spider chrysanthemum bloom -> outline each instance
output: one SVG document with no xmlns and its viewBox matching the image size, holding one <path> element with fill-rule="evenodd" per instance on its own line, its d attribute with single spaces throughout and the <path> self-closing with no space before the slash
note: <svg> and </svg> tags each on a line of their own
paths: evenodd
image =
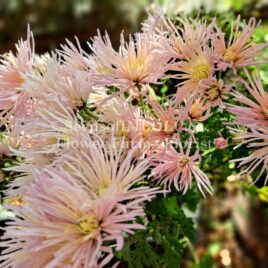
<svg viewBox="0 0 268 268">
<path fill-rule="evenodd" d="M 189 110 L 192 103 L 187 103 L 184 107 L 180 107 L 176 105 L 169 101 L 161 104 L 155 100 L 148 99 L 148 104 L 151 106 L 153 115 L 152 118 L 153 121 L 152 130 L 147 136 L 149 141 L 156 141 L 160 143 L 165 140 L 170 140 L 176 137 L 179 131 L 183 129 L 183 122 L 187 119 Z"/>
<path fill-rule="evenodd" d="M 141 84 L 154 83 L 158 83 L 166 71 L 168 62 L 170 58 L 159 48 L 157 40 L 158 39 L 153 33 L 145 35 L 138 33 L 133 37 L 129 36 L 129 42 L 125 41 L 123 34 L 121 34 L 120 45 L 119 51 L 115 51 L 107 33 L 104 38 L 100 34 L 93 39 L 93 43 L 90 46 L 93 52 L 91 60 L 91 68 L 93 73 L 98 75 L 101 84 L 105 86 L 115 86 L 124 91 L 129 90 L 136 91 L 136 85 Z"/>
<path fill-rule="evenodd" d="M 93 104 L 98 108 L 96 110 L 98 114 L 99 122 L 105 122 L 106 126 L 103 123 L 97 124 L 96 132 L 101 135 L 105 132 L 106 139 L 112 137 L 117 141 L 114 145 L 119 145 L 123 137 L 126 143 L 129 143 L 130 147 L 140 141 L 147 137 L 149 133 L 149 131 L 152 127 L 152 123 L 144 118 L 144 114 L 141 107 L 133 105 L 129 102 L 122 96 L 115 96 L 111 98 L 104 92 L 102 92 L 102 97 Z M 105 131 L 102 130 L 104 126 Z"/>
<path fill-rule="evenodd" d="M 190 19 L 184 16 L 179 20 L 179 26 L 169 22 L 165 24 L 169 26 L 169 35 L 166 44 L 169 45 L 165 47 L 167 52 L 172 58 L 182 60 L 186 60 L 194 54 L 200 54 L 200 49 L 205 50 L 208 45 L 208 41 L 210 40 L 212 32 L 212 28 L 214 27 L 214 20 L 211 24 L 207 25 L 206 21 L 202 21 Z"/>
<path fill-rule="evenodd" d="M 90 67 L 89 60 L 89 55 L 82 49 L 79 41 L 77 37 L 75 37 L 76 43 L 76 45 L 71 42 L 72 41 L 66 40 L 66 44 L 61 45 L 61 49 L 57 51 L 60 56 L 64 59 L 63 63 L 68 66 L 73 68 L 77 70 L 87 71 Z"/>
<path fill-rule="evenodd" d="M 229 40 L 226 40 L 225 35 L 216 25 L 216 33 L 212 37 L 212 45 L 214 49 L 216 58 L 218 62 L 218 68 L 222 70 L 226 70 L 227 68 L 231 68 L 234 70 L 239 67 L 254 65 L 258 63 L 257 57 L 261 51 L 268 44 L 255 44 L 251 39 L 252 36 L 255 30 L 258 25 L 255 18 L 250 18 L 249 22 L 241 28 L 240 26 L 241 22 L 239 15 L 236 22 L 231 24 L 231 31 L 230 35 Z"/>
<path fill-rule="evenodd" d="M 25 75 L 29 72 L 33 65 L 35 56 L 34 49 L 34 41 L 32 33 L 28 28 L 27 40 L 20 40 L 16 46 L 16 55 L 11 52 L 1 55 L 0 62 L 0 113 L 1 121 L 4 121 L 12 116 L 16 118 L 17 117 L 21 117 L 27 114 L 29 97 L 27 93 L 24 91 L 23 86 Z"/>
<path fill-rule="evenodd" d="M 205 173 L 199 169 L 197 165 L 201 158 L 197 150 L 192 156 L 190 153 L 192 142 L 190 141 L 185 152 L 181 142 L 179 144 L 179 152 L 176 151 L 175 148 L 171 147 L 165 150 L 157 156 L 155 158 L 155 166 L 152 171 L 152 179 L 164 185 L 165 189 L 170 190 L 173 184 L 178 191 L 182 190 L 184 195 L 190 187 L 191 188 L 193 177 L 195 178 L 198 188 L 204 196 L 204 190 L 210 193 L 212 192 L 212 188 L 209 180 Z"/>
<path fill-rule="evenodd" d="M 45 97 L 49 96 L 56 97 L 60 98 L 61 102 L 75 110 L 80 108 L 88 102 L 90 94 L 93 90 L 92 85 L 92 80 L 90 75 L 86 72 L 67 67 L 65 64 L 64 66 L 54 54 L 53 56 L 48 62 L 45 70 L 37 77 L 31 77 L 31 87 L 39 88 L 36 94 L 38 98 L 41 93 Z"/>
<path fill-rule="evenodd" d="M 173 75 L 177 79 L 181 80 L 177 89 L 177 92 L 174 98 L 174 103 L 181 103 L 183 99 L 192 98 L 196 97 L 199 92 L 200 86 L 203 80 L 212 79 L 215 70 L 214 67 L 212 52 L 208 49 L 205 50 L 199 49 L 198 52 L 193 50 L 192 51 L 191 55 L 184 60 L 179 61 L 174 63 L 171 69 L 177 73 Z"/>
<path fill-rule="evenodd" d="M 129 131 L 134 131 L 134 127 L 131 129 L 135 122 L 136 118 L 141 117 L 141 108 L 133 105 L 129 102 L 122 96 L 115 96 L 111 99 L 103 90 L 97 98 L 95 98 L 95 103 L 92 103 L 93 107 L 95 105 L 100 121 L 105 122 L 109 124 L 109 126 L 115 126 L 115 135 L 122 136 L 129 136 Z M 125 129 L 121 129 L 122 125 L 130 126 Z"/>
<path fill-rule="evenodd" d="M 61 267 L 103 267 L 113 256 L 111 245 L 117 250 L 122 250 L 125 234 L 131 234 L 137 229 L 143 229 L 143 226 L 134 222 L 135 218 L 139 216 L 144 216 L 143 209 L 135 201 L 123 204 L 117 203 L 120 197 L 115 195 L 112 191 L 98 199 L 94 199 L 94 194 L 90 190 L 83 186 L 67 172 L 63 170 L 58 170 L 51 168 L 45 168 L 41 170 L 32 170 L 36 181 L 28 187 L 28 195 L 24 197 L 23 202 L 18 206 L 12 207 L 21 215 L 9 222 L 5 229 L 5 233 L 0 244 L 4 249 L 0 258 L 2 262 L 0 267 L 12 267 L 16 268 L 27 267 L 46 268 Z"/>
<path fill-rule="evenodd" d="M 103 103 L 97 104 L 97 109 L 100 121 L 108 123 L 108 128 L 106 128 L 106 132 L 112 135 L 120 141 L 124 137 L 129 142 L 130 146 L 135 146 L 136 143 L 140 143 L 140 152 L 154 144 L 154 142 L 159 142 L 164 139 L 172 136 L 176 129 L 176 121 L 182 121 L 182 113 L 178 114 L 178 110 L 173 108 L 166 110 L 161 105 L 156 103 L 151 105 L 153 112 L 149 113 L 148 109 L 138 106 L 132 105 L 131 102 L 126 101 L 124 97 L 120 96 L 116 96 L 108 100 L 105 100 Z M 104 93 L 102 98 L 108 97 L 108 95 Z M 155 101 L 148 100 L 150 103 Z"/>
<path fill-rule="evenodd" d="M 39 103 L 39 107 L 35 113 L 35 117 L 25 119 L 22 122 L 18 121 L 16 125 L 13 126 L 12 130 L 9 134 L 12 149 L 12 153 L 23 160 L 19 161 L 14 165 L 13 165 L 8 169 L 13 172 L 19 172 L 20 175 L 10 182 L 7 192 L 11 196 L 27 191 L 28 186 L 33 180 L 31 173 L 31 168 L 34 166 L 42 167 L 53 163 L 57 155 L 60 155 L 73 148 L 82 148 L 81 142 L 84 138 L 84 133 L 88 134 L 88 129 L 80 123 L 76 116 L 72 111 L 68 110 L 57 100 L 50 100 L 49 105 L 46 103 Z"/>
<path fill-rule="evenodd" d="M 211 110 L 209 105 L 204 102 L 206 101 L 200 98 L 197 98 L 192 104 L 190 109 L 189 109 L 188 113 L 190 120 L 197 121 L 205 121 L 210 115 L 210 110 Z"/>
<path fill-rule="evenodd" d="M 84 133 L 88 133 L 88 128 L 83 123 L 83 119 L 77 116 L 74 111 L 65 107 L 57 98 L 53 99 L 48 98 L 46 102 L 40 102 L 38 108 L 35 112 L 33 117 L 29 117 L 21 122 L 20 121 L 13 127 L 11 135 L 18 138 L 19 142 L 16 152 L 17 155 L 23 157 L 25 162 L 38 164 L 38 162 L 42 160 L 41 155 L 45 157 L 49 156 L 50 160 L 53 161 L 54 156 L 68 150 L 74 146 L 79 148 L 79 143 Z"/>
<path fill-rule="evenodd" d="M 240 139 L 240 143 L 238 146 L 242 144 L 247 144 L 248 148 L 253 148 L 256 150 L 248 156 L 239 159 L 235 159 L 234 162 L 239 162 L 239 167 L 243 167 L 240 174 L 252 175 L 250 176 L 257 175 L 255 181 L 259 180 L 261 176 L 265 176 L 264 183 L 266 184 L 268 180 L 268 129 L 266 128 L 261 130 L 257 130 L 253 128 L 248 131 L 243 130 L 237 131 L 236 139 Z"/>
<path fill-rule="evenodd" d="M 164 35 L 162 34 L 165 33 L 170 32 L 170 27 L 167 22 L 165 16 L 163 9 L 158 5 L 152 5 L 151 11 L 148 15 L 147 19 L 143 22 L 142 23 L 142 32 L 145 34 L 151 33 L 153 32 L 160 35 Z"/>
<path fill-rule="evenodd" d="M 224 84 L 223 80 L 220 79 L 218 80 L 214 77 L 210 79 L 203 79 L 199 86 L 200 91 L 199 93 L 200 97 L 206 104 L 209 108 L 214 107 L 218 107 L 222 110 L 226 106 L 224 102 L 224 100 L 228 98 L 227 94 L 231 91 L 232 86 L 228 84 Z"/>
<path fill-rule="evenodd" d="M 86 185 L 87 189 L 88 188 L 98 196 L 101 196 L 107 192 L 110 188 L 112 189 L 125 200 L 135 199 L 140 201 L 150 200 L 154 197 L 158 190 L 158 188 L 149 188 L 144 178 L 144 174 L 150 165 L 148 159 L 136 159 L 136 151 L 140 149 L 138 144 L 133 146 L 131 149 L 125 147 L 126 144 L 123 138 L 118 141 L 114 136 L 105 143 L 101 138 L 96 136 L 95 139 L 88 138 L 85 142 L 83 150 L 72 150 L 64 154 L 58 159 L 57 164 L 58 166 L 62 166 L 72 174 L 76 178 Z"/>
<path fill-rule="evenodd" d="M 228 111 L 232 113 L 236 116 L 236 120 L 232 124 L 242 125 L 251 128 L 267 128 L 268 118 L 268 93 L 264 89 L 260 76 L 250 76 L 247 70 L 245 70 L 249 83 L 243 81 L 244 85 L 250 94 L 254 99 L 248 97 L 237 91 L 233 92 L 234 99 L 239 103 L 244 106 L 235 106 L 233 105 L 228 108 Z"/>
</svg>

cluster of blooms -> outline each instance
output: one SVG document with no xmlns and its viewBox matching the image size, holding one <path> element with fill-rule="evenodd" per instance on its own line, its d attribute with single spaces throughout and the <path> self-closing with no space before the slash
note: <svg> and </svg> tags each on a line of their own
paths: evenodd
<svg viewBox="0 0 268 268">
<path fill-rule="evenodd" d="M 30 29 L 26 40 L 18 41 L 15 55 L 11 52 L 1 56 L 0 75 L 0 104 L 1 124 L 5 126 L 4 138 L 0 146 L 2 154 L 17 156 L 18 164 L 8 169 L 18 174 L 5 191 L 7 197 L 6 206 L 19 215 L 8 223 L 0 245 L 4 249 L 0 260 L 2 268 L 13 267 L 102 267 L 113 259 L 113 250 L 122 250 L 125 235 L 146 227 L 137 222 L 137 217 L 143 217 L 146 224 L 144 205 L 158 194 L 167 195 L 173 185 L 179 191 L 186 193 L 194 181 L 201 193 L 212 192 L 210 181 L 198 165 L 201 160 L 200 152 L 193 146 L 195 123 L 208 119 L 212 108 L 227 109 L 237 116 L 235 124 L 247 126 L 251 131 L 245 134 L 246 142 L 264 139 L 262 143 L 250 145 L 263 147 L 241 162 L 245 164 L 254 159 L 247 171 L 251 171 L 263 161 L 266 167 L 268 148 L 267 137 L 268 94 L 263 90 L 260 79 L 248 76 L 251 86 L 245 85 L 257 102 L 252 101 L 233 89 L 234 77 L 238 69 L 258 63 L 258 57 L 265 44 L 255 44 L 250 41 L 257 22 L 252 18 L 242 28 L 240 18 L 232 25 L 230 37 L 226 38 L 214 19 L 209 25 L 204 21 L 189 19 L 183 16 L 175 23 L 168 20 L 160 9 L 156 9 L 142 25 L 142 31 L 126 39 L 122 33 L 119 50 L 114 49 L 108 35 L 99 33 L 89 42 L 90 54 L 84 51 L 77 40 L 76 44 L 69 42 L 49 55 L 40 56 L 35 54 L 33 36 Z M 160 99 L 155 89 L 164 79 L 172 79 L 178 83 L 173 94 Z M 237 101 L 245 103 L 246 107 L 232 107 L 225 102 L 232 94 Z M 226 140 L 220 135 L 214 143 L 219 150 L 227 147 Z M 233 74 L 227 83 L 219 78 L 227 71 Z M 180 140 L 183 132 L 188 138 L 187 146 Z"/>
<path fill-rule="evenodd" d="M 231 106 L 227 109 L 236 116 L 236 120 L 231 124 L 239 125 L 239 128 L 233 129 L 240 144 L 248 144 L 248 146 L 253 148 L 256 147 L 254 151 L 249 156 L 234 160 L 240 162 L 240 167 L 249 164 L 241 173 L 250 175 L 254 172 L 259 173 L 255 180 L 256 181 L 262 176 L 264 175 L 265 185 L 268 179 L 268 171 L 267 173 L 268 165 L 268 127 L 267 123 L 268 117 L 268 92 L 264 90 L 260 77 L 260 75 L 250 75 L 247 70 L 244 70 L 249 81 L 249 83 L 243 80 L 242 81 L 250 97 L 247 96 L 239 92 L 233 92 L 233 95 L 236 102 L 244 106 Z"/>
</svg>

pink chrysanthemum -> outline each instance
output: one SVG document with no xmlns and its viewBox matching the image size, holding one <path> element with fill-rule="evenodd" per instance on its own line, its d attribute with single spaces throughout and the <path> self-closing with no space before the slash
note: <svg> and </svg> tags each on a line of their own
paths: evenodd
<svg viewBox="0 0 268 268">
<path fill-rule="evenodd" d="M 97 98 L 95 98 L 95 103 L 91 104 L 96 106 L 96 110 L 98 114 L 100 121 L 105 122 L 110 124 L 108 125 L 115 125 L 115 134 L 121 135 L 119 134 L 127 134 L 121 136 L 130 136 L 127 132 L 131 130 L 130 128 L 126 127 L 126 129 L 121 129 L 121 125 L 123 127 L 124 124 L 129 125 L 133 125 L 136 118 L 141 117 L 141 111 L 140 107 L 134 106 L 129 102 L 122 96 L 115 96 L 109 99 L 109 95 L 107 95 L 103 90 Z"/>
<path fill-rule="evenodd" d="M 179 107 L 170 102 L 166 102 L 165 105 L 167 108 L 162 105 L 158 102 L 154 100 L 148 100 L 148 104 L 152 107 L 153 118 L 152 131 L 148 135 L 149 139 L 158 141 L 160 143 L 165 140 L 169 140 L 170 139 L 175 138 L 177 133 L 182 130 L 184 120 L 186 120 L 188 116 L 188 112 L 191 105 L 190 101 L 185 107 Z"/>
<path fill-rule="evenodd" d="M 207 119 L 210 115 L 210 105 L 205 103 L 205 100 L 200 98 L 197 98 L 193 103 L 190 108 L 188 113 L 190 120 L 197 121 L 203 121 Z"/>
<path fill-rule="evenodd" d="M 159 146 L 163 142 L 173 139 L 179 131 L 183 129 L 183 121 L 187 119 L 188 115 L 188 111 L 191 105 L 190 101 L 185 107 L 172 106 L 174 104 L 168 101 L 163 105 L 162 105 L 155 99 L 148 96 L 146 100 L 148 103 L 151 109 L 146 108 L 142 109 L 141 107 L 133 106 L 121 98 L 115 97 L 98 106 L 99 117 L 101 121 L 110 123 L 110 132 L 111 132 L 120 139 L 123 137 L 130 143 L 131 147 L 137 143 L 141 144 L 140 151 L 144 153 L 149 153 L 147 151 Z"/>
<path fill-rule="evenodd" d="M 59 59 L 54 55 L 50 58 L 46 59 L 46 63 L 44 67 L 38 73 L 32 72 L 27 78 L 26 85 L 31 94 L 37 98 L 58 98 L 63 103 L 67 106 L 72 108 L 77 109 L 83 106 L 89 99 L 89 94 L 93 91 L 92 86 L 92 81 L 91 77 L 87 72 L 74 69 L 61 63 Z"/>
<path fill-rule="evenodd" d="M 123 136 L 129 143 L 135 146 L 136 143 L 141 142 L 141 143 L 146 142 L 152 137 L 156 140 L 158 138 L 153 135 L 154 130 L 156 130 L 155 122 L 155 117 L 144 112 L 141 107 L 132 105 L 121 96 L 116 96 L 108 100 L 105 100 L 103 103 L 97 104 L 97 109 L 100 121 L 104 122 L 109 123 L 108 128 L 106 128 L 106 132 L 121 140 Z M 107 97 L 107 94 L 103 94 L 103 98 Z"/>
<path fill-rule="evenodd" d="M 21 117 L 26 115 L 28 111 L 29 101 L 29 96 L 24 92 L 23 87 L 24 80 L 25 76 L 33 66 L 35 54 L 34 53 L 34 41 L 32 33 L 28 28 L 27 40 L 20 40 L 16 46 L 17 51 L 15 55 L 11 52 L 5 54 L 1 56 L 0 63 L 0 121 L 4 121 L 9 118 L 10 120 L 10 116 Z"/>
<path fill-rule="evenodd" d="M 169 58 L 164 52 L 160 50 L 157 42 L 157 38 L 154 34 L 148 35 L 138 34 L 140 33 L 135 34 L 134 38 L 130 37 L 128 42 L 125 41 L 123 34 L 121 36 L 119 52 L 115 51 L 107 33 L 104 38 L 99 34 L 98 36 L 94 37 L 93 42 L 90 46 L 93 52 L 91 60 L 91 68 L 94 74 L 98 74 L 99 76 L 100 83 L 105 86 L 116 86 L 124 91 L 129 90 L 136 91 L 136 84 L 158 83 L 166 71 Z"/>
<path fill-rule="evenodd" d="M 246 69 L 245 72 L 249 81 L 249 85 L 246 81 L 243 81 L 243 84 L 254 99 L 253 100 L 245 96 L 241 93 L 235 90 L 233 93 L 235 100 L 245 106 L 229 106 L 228 111 L 236 115 L 236 120 L 232 124 L 242 125 L 251 128 L 267 128 L 268 118 L 268 93 L 264 89 L 261 80 L 260 76 L 253 76 L 252 79 Z"/>
<path fill-rule="evenodd" d="M 247 165 L 247 168 L 242 169 L 241 174 L 252 175 L 254 171 L 258 175 L 255 181 L 256 181 L 263 175 L 265 175 L 265 184 L 267 183 L 268 179 L 268 129 L 266 128 L 262 130 L 251 129 L 251 130 L 247 132 L 238 130 L 236 134 L 236 138 L 243 142 L 238 145 L 244 144 L 248 144 L 248 148 L 255 148 L 255 151 L 249 155 L 249 156 L 233 160 L 236 162 L 240 162 L 239 167 Z"/>
<path fill-rule="evenodd" d="M 215 53 L 215 57 L 218 62 L 218 68 L 225 71 L 227 68 L 231 68 L 235 70 L 235 68 L 257 64 L 259 62 L 256 58 L 267 44 L 255 44 L 250 40 L 257 26 L 255 18 L 251 18 L 248 23 L 248 24 L 243 27 L 243 29 L 240 28 L 240 16 L 238 16 L 236 22 L 231 24 L 231 34 L 228 42 L 225 38 L 225 34 L 216 26 L 216 32 L 212 38 L 212 45 L 214 49 Z"/>
<path fill-rule="evenodd" d="M 192 178 L 195 177 L 197 185 L 202 194 L 204 195 L 203 189 L 211 193 L 212 189 L 210 182 L 207 176 L 199 169 L 197 165 L 201 158 L 197 150 L 192 156 L 190 153 L 192 142 L 190 141 L 185 153 L 181 143 L 179 143 L 179 153 L 172 147 L 167 149 L 155 157 L 155 166 L 152 171 L 152 175 L 153 179 L 164 185 L 165 188 L 170 190 L 172 183 L 178 191 L 183 190 L 183 194 L 185 194 L 192 184 Z"/>
<path fill-rule="evenodd" d="M 82 182 L 93 192 L 98 196 L 102 196 L 104 194 L 111 188 L 117 193 L 122 196 L 125 200 L 134 199 L 140 202 L 144 200 L 150 200 L 157 192 L 158 188 L 149 188 L 144 180 L 144 173 L 149 167 L 149 163 L 148 159 L 138 160 L 136 158 L 136 151 L 139 150 L 138 145 L 133 145 L 133 149 L 125 148 L 126 144 L 124 139 L 120 139 L 119 141 L 113 137 L 105 143 L 98 136 L 93 139 L 84 140 L 85 144 L 83 151 L 74 149 L 60 156 L 60 157 L 57 161 L 57 165 L 62 166 L 72 174 L 76 178 Z"/>
<path fill-rule="evenodd" d="M 199 94 L 202 100 L 204 100 L 209 107 L 219 107 L 222 111 L 225 106 L 224 100 L 228 98 L 227 94 L 229 93 L 232 87 L 230 84 L 225 85 L 222 79 L 217 80 L 214 76 L 212 79 L 204 79 L 199 83 L 200 92 Z"/>
<path fill-rule="evenodd" d="M 158 5 L 153 5 L 151 11 L 152 12 L 148 14 L 148 18 L 142 23 L 142 32 L 145 34 L 149 34 L 153 32 L 160 35 L 163 35 L 163 33 L 168 32 L 170 31 L 170 27 L 166 21 L 164 12 L 163 12 L 162 8 Z"/>
<path fill-rule="evenodd" d="M 200 54 L 200 51 L 207 49 L 208 43 L 211 37 L 212 29 L 214 25 L 214 20 L 210 25 L 206 25 L 206 21 L 202 22 L 197 20 L 191 20 L 184 16 L 183 18 L 179 20 L 182 26 L 176 26 L 170 22 L 166 23 L 166 25 L 169 25 L 169 36 L 167 40 L 168 45 L 166 48 L 167 53 L 174 59 L 185 60 L 192 58 L 194 54 Z"/>
<path fill-rule="evenodd" d="M 141 225 L 133 222 L 137 216 L 144 216 L 143 208 L 134 201 L 126 204 L 118 204 L 120 196 L 116 196 L 112 191 L 98 199 L 94 200 L 94 195 L 86 188 L 84 187 L 68 173 L 62 169 L 58 170 L 51 168 L 45 168 L 41 170 L 34 170 L 35 183 L 29 186 L 27 194 L 20 205 L 12 208 L 18 212 L 20 216 L 15 218 L 9 222 L 1 241 L 0 246 L 4 248 L 0 258 L 2 268 L 9 267 L 19 268 L 26 267 L 46 268 L 61 267 L 102 267 L 109 262 L 113 255 L 110 245 L 114 245 L 116 250 L 122 249 L 125 234 L 132 234 L 135 229 L 140 229 L 145 228 Z"/>
<path fill-rule="evenodd" d="M 200 86 L 203 80 L 211 79 L 213 78 L 214 70 L 213 56 L 210 50 L 205 50 L 199 49 L 198 54 L 195 48 L 195 50 L 188 49 L 191 51 L 191 55 L 184 60 L 179 61 L 175 63 L 171 69 L 177 73 L 173 77 L 183 80 L 179 84 L 174 100 L 175 103 L 181 103 L 183 99 L 192 98 L 196 97 L 199 92 Z"/>
<path fill-rule="evenodd" d="M 218 107 L 222 111 L 226 105 L 224 101 L 228 96 L 227 95 L 231 89 L 231 85 L 225 85 L 222 80 L 217 80 L 215 77 L 207 79 L 203 79 L 199 84 L 199 88 L 196 92 L 196 97 L 189 111 L 189 115 L 190 119 L 198 121 L 203 121 L 207 119 L 211 114 L 211 107 Z"/>
<path fill-rule="evenodd" d="M 106 93 L 102 92 L 102 97 L 95 103 L 97 110 L 99 122 L 105 122 L 105 125 L 101 123 L 96 125 L 96 131 L 93 132 L 101 135 L 105 132 L 105 139 L 112 137 L 117 140 L 114 145 L 120 145 L 122 138 L 126 139 L 125 140 L 126 144 L 129 144 L 129 147 L 135 146 L 136 143 L 143 140 L 147 137 L 148 132 L 152 127 L 152 123 L 145 119 L 141 108 L 133 105 L 127 101 L 125 99 L 123 96 L 115 96 L 109 99 Z"/>
<path fill-rule="evenodd" d="M 62 50 L 58 50 L 58 54 L 64 59 L 64 63 L 68 66 L 73 68 L 77 70 L 85 70 L 83 71 L 89 70 L 90 66 L 89 59 L 89 55 L 82 49 L 78 39 L 76 36 L 76 47 L 71 41 L 67 40 L 66 41 L 67 44 L 61 45 Z"/>
<path fill-rule="evenodd" d="M 39 165 L 53 160 L 56 155 L 68 150 L 74 146 L 78 146 L 81 138 L 84 133 L 88 133 L 88 128 L 83 125 L 83 118 L 78 119 L 75 113 L 71 109 L 65 108 L 63 104 L 56 98 L 51 100 L 47 98 L 48 103 L 38 102 L 38 108 L 35 112 L 33 117 L 30 117 L 22 121 L 18 121 L 13 127 L 10 135 L 16 138 L 19 142 L 19 143 L 14 153 L 24 159 L 24 162 Z"/>
</svg>

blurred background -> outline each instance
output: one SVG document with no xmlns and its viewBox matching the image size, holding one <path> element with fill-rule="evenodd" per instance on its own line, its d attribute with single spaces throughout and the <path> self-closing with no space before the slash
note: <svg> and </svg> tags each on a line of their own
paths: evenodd
<svg viewBox="0 0 268 268">
<path fill-rule="evenodd" d="M 114 43 L 117 44 L 119 34 L 123 28 L 126 34 L 133 33 L 139 29 L 140 21 L 146 16 L 146 12 L 152 4 L 157 3 L 161 5 L 168 14 L 176 14 L 181 11 L 190 13 L 194 10 L 198 11 L 201 7 L 207 12 L 213 11 L 224 12 L 231 10 L 238 13 L 242 13 L 246 16 L 254 15 L 265 20 L 268 16 L 268 0 L 181 0 L 160 0 L 156 1 L 152 0 L 37 0 L 0 0 L 0 53 L 14 49 L 14 44 L 18 38 L 25 36 L 28 22 L 30 24 L 35 36 L 37 52 L 45 52 L 60 45 L 67 38 L 72 40 L 75 34 L 83 45 L 89 38 L 95 34 L 98 28 L 102 31 L 107 30 L 111 36 Z"/>
<path fill-rule="evenodd" d="M 241 14 L 245 19 L 253 15 L 264 22 L 256 31 L 255 41 L 268 41 L 268 0 L 179 0 L 161 0 L 157 1 L 149 0 L 40 0 L 0 0 L 0 54 L 14 49 L 15 42 L 20 38 L 26 36 L 27 24 L 29 23 L 34 34 L 37 53 L 43 53 L 58 47 L 65 42 L 65 38 L 74 41 L 74 35 L 78 37 L 83 47 L 86 48 L 86 42 L 96 33 L 98 28 L 103 32 L 107 30 L 114 44 L 118 45 L 119 35 L 122 29 L 128 34 L 139 30 L 141 21 L 146 17 L 146 13 L 153 4 L 159 3 L 167 13 L 171 15 L 177 14 L 182 11 L 188 14 L 197 14 L 201 12 L 209 12 L 213 14 L 228 13 Z M 215 189 L 215 194 L 205 199 L 199 209 L 197 239 L 192 245 L 189 241 L 189 249 L 184 258 L 183 267 L 224 267 L 245 268 L 249 267 L 268 268 L 268 211 L 267 207 L 268 201 L 268 187 L 257 188 L 241 184 L 239 177 L 233 175 L 223 178 L 221 171 L 218 176 L 215 169 L 214 177 L 220 176 L 218 185 Z M 263 79 L 268 80 L 268 64 L 261 69 Z"/>
</svg>

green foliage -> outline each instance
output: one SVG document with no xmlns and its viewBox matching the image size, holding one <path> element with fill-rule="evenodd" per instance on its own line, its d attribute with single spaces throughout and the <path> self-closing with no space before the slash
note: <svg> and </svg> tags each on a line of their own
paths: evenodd
<svg viewBox="0 0 268 268">
<path fill-rule="evenodd" d="M 253 185 L 243 184 L 242 187 L 246 193 L 247 192 L 250 196 L 252 198 L 256 198 L 262 202 L 266 204 L 268 204 L 268 186 L 264 186 L 260 187 L 260 188 L 255 185 Z"/>
<path fill-rule="evenodd" d="M 199 261 L 199 262 L 192 265 L 192 268 L 213 268 L 217 267 L 215 265 L 214 256 L 219 252 L 221 248 L 221 244 L 219 243 L 212 243 L 214 244 L 210 244 L 208 247 L 206 254 L 203 255 Z"/>
<path fill-rule="evenodd" d="M 186 216 L 185 211 L 185 207 L 191 211 L 195 211 L 200 200 L 200 195 L 192 189 L 183 197 L 179 192 L 174 191 L 166 197 L 160 196 L 146 205 L 146 212 L 148 221 L 146 230 L 139 231 L 126 239 L 124 249 L 116 254 L 117 258 L 126 262 L 128 268 L 151 267 L 155 268 L 159 267 L 178 268 L 181 262 L 184 250 L 187 245 L 184 238 L 194 239 L 195 234 L 194 225 L 194 219 Z"/>
</svg>

